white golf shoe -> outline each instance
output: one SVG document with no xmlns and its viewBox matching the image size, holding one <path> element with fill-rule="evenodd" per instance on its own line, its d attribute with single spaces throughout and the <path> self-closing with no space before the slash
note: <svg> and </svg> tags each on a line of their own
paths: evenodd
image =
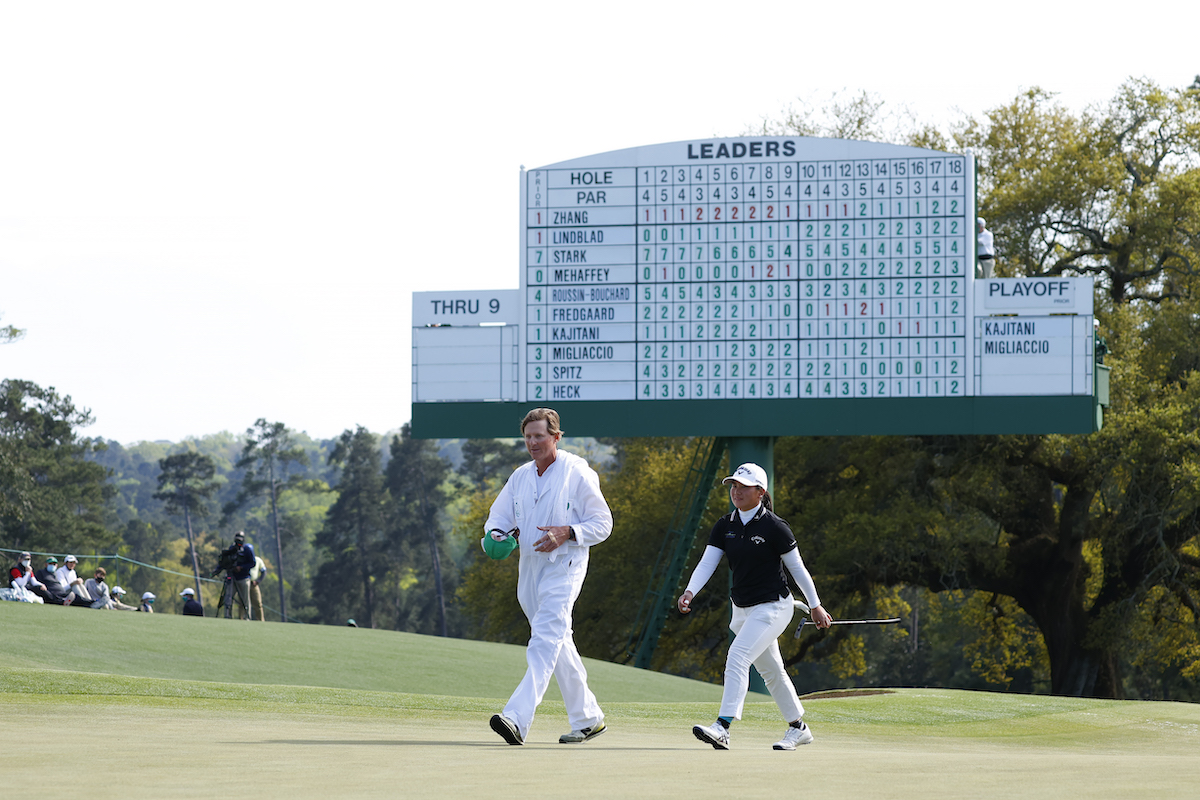
<svg viewBox="0 0 1200 800">
<path fill-rule="evenodd" d="M 704 726 L 698 725 L 693 727 L 693 733 L 697 739 L 711 745 L 714 749 L 721 750 L 728 750 L 730 741 L 729 730 L 723 726 L 719 722 L 715 722 L 709 726 Z"/>
<path fill-rule="evenodd" d="M 782 739 L 773 745 L 773 750 L 795 750 L 797 746 L 807 744 L 813 741 L 813 735 L 811 731 L 802 720 L 799 727 L 790 726 Z"/>
<path fill-rule="evenodd" d="M 585 742 L 602 734 L 607 730 L 606 724 L 602 721 L 595 725 L 584 729 L 573 730 L 565 735 L 560 736 L 559 743 L 566 744 L 573 744 Z"/>
</svg>

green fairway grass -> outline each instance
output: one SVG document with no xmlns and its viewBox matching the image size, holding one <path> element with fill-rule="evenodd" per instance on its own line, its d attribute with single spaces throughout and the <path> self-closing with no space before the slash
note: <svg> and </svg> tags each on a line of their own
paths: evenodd
<svg viewBox="0 0 1200 800">
<path fill-rule="evenodd" d="M 557 690 L 552 687 L 524 747 L 508 747 L 487 726 L 524 670 L 522 648 L 367 630 L 232 622 L 0 604 L 0 626 L 10 643 L 0 658 L 0 753 L 13 774 L 46 776 L 69 770 L 71 781 L 99 796 L 122 798 L 202 797 L 239 791 L 263 797 L 657 798 L 682 796 L 844 798 L 1195 798 L 1200 779 L 1200 705 L 1110 701 L 926 689 L 803 697 L 815 742 L 791 753 L 770 749 L 785 729 L 773 702 L 750 702 L 732 732 L 732 750 L 721 753 L 694 740 L 690 726 L 714 719 L 720 688 L 601 662 L 587 662 L 610 731 L 585 745 L 557 745 L 568 724 Z"/>
<path fill-rule="evenodd" d="M 506 699 L 526 670 L 524 647 L 350 627 L 267 623 L 130 612 L 107 612 L 0 601 L 0 628 L 15 641 L 28 642 L 30 646 L 2 648 L 0 666 L 44 667 L 93 673 L 234 683 L 306 685 L 380 691 Z M 592 688 L 599 695 L 618 701 L 719 701 L 722 689 L 714 685 L 584 658 Z"/>
</svg>

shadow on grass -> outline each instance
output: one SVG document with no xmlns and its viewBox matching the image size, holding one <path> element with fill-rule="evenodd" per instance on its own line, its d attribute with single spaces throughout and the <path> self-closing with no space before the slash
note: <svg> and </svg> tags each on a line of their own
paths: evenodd
<svg viewBox="0 0 1200 800">
<path fill-rule="evenodd" d="M 382 740 L 308 739 L 282 740 L 277 739 L 251 742 L 225 742 L 230 745 L 244 745 L 271 744 L 301 746 L 366 746 L 399 747 L 417 746 L 487 748 L 507 748 L 514 747 L 504 742 L 478 741 L 392 740 Z M 591 745 L 585 748 L 555 743 L 534 743 L 526 742 L 523 749 L 550 749 L 566 751 L 575 750 L 602 750 L 607 751 L 622 750 L 642 752 L 657 750 L 670 751 L 675 748 L 663 747 L 606 747 L 602 745 Z"/>
<path fill-rule="evenodd" d="M 452 746 L 482 746 L 486 743 L 478 742 L 419 740 L 372 740 L 300 739 L 298 740 L 267 740 L 260 742 L 228 742 L 233 745 L 270 744 L 305 746 L 317 745 L 344 746 L 435 746 L 439 747 Z M 496 746 L 509 746 L 499 742 Z M 491 746 L 491 742 L 486 745 Z"/>
</svg>

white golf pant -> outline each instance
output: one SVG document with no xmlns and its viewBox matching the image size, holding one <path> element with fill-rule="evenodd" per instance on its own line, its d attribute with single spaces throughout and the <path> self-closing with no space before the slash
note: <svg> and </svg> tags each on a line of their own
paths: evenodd
<svg viewBox="0 0 1200 800">
<path fill-rule="evenodd" d="M 752 663 L 763 678 L 769 691 L 785 720 L 790 723 L 801 718 L 804 711 L 783 662 L 777 640 L 787 627 L 793 617 L 794 609 L 792 597 L 788 596 L 780 600 L 743 608 L 733 604 L 730 628 L 736 635 L 729 648 L 724 678 L 724 687 L 719 716 L 734 719 L 740 719 L 749 685 L 749 669 Z"/>
<path fill-rule="evenodd" d="M 603 720 L 603 714 L 594 695 L 587 686 L 587 674 L 572 637 L 572 610 L 586 577 L 588 554 L 586 549 L 574 549 L 553 562 L 539 556 L 528 558 L 522 552 L 518 585 L 518 600 L 530 623 L 531 636 L 527 649 L 527 671 L 502 712 L 517 725 L 523 738 L 528 734 L 537 709 L 553 676 L 560 687 L 572 731 L 598 724 Z"/>
</svg>

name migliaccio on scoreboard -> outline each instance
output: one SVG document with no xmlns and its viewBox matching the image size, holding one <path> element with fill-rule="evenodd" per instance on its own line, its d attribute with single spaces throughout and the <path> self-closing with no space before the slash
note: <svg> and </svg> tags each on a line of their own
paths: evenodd
<svg viewBox="0 0 1200 800">
<path fill-rule="evenodd" d="M 1071 376 L 1046 382 L 1047 394 L 1091 394 L 1091 289 L 1057 287 L 1058 297 L 1022 294 L 1016 311 L 998 305 L 1011 287 L 990 295 L 984 315 L 1010 324 L 983 326 L 976 317 L 974 168 L 972 156 L 869 142 L 772 136 L 680 142 L 608 152 L 520 172 L 520 290 L 414 293 L 414 423 L 425 403 L 572 405 L 598 417 L 648 414 L 670 426 L 721 413 L 782 420 L 811 411 L 819 418 L 852 401 L 905 401 L 873 406 L 912 416 L 913 401 L 978 397 L 992 392 L 1039 395 L 1040 375 Z M 1040 326 L 1054 335 L 1033 345 L 1013 344 L 1039 323 L 1013 321 L 1036 310 L 1061 319 Z M 1027 362 L 993 368 L 998 357 Z"/>
</svg>

